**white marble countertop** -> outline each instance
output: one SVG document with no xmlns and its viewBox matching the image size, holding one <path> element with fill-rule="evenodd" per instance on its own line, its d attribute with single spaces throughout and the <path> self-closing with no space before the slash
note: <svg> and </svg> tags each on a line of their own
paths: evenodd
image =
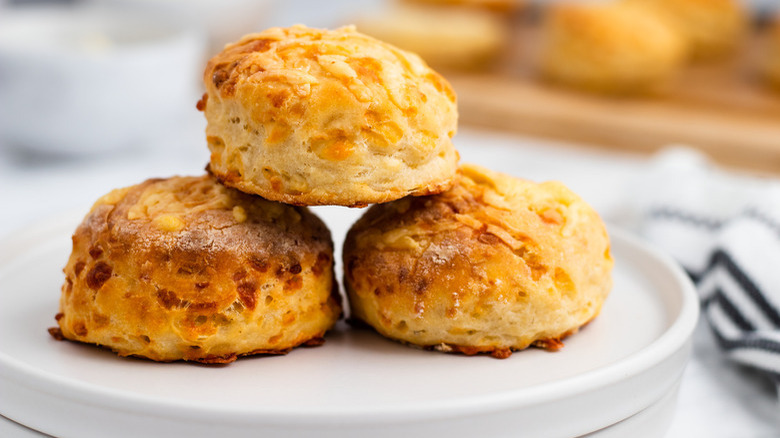
<svg viewBox="0 0 780 438">
<path fill-rule="evenodd" d="M 156 142 L 134 150 L 90 158 L 74 159 L 34 157 L 0 148 L 0 205 L 6 206 L 0 218 L 0 239 L 16 230 L 74 208 L 86 211 L 94 200 L 112 188 L 133 184 L 153 176 L 167 176 L 175 174 L 201 174 L 209 156 L 203 137 L 204 122 L 201 115 L 194 112 L 179 124 L 181 128 Z M 607 221 L 630 227 L 625 207 L 631 184 L 649 165 L 649 158 L 625 154 L 621 155 L 525 138 L 462 129 L 455 139 L 464 161 L 482 163 L 499 170 L 534 180 L 562 180 L 597 208 Z M 667 438 L 683 438 L 703 436 L 714 438 L 763 438 L 780 436 L 778 403 L 774 385 L 751 370 L 736 367 L 726 361 L 717 349 L 707 327 L 701 324 L 695 335 L 693 356 L 684 374 L 676 415 Z M 0 437 L 41 436 L 4 419 L 0 419 Z M 520 149 L 526 158 L 521 162 L 509 162 L 501 159 L 501 150 L 508 147 Z"/>
</svg>

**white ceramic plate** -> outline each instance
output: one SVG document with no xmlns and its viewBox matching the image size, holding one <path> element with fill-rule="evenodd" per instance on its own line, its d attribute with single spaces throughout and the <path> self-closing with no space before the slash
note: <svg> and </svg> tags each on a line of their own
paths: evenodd
<svg viewBox="0 0 780 438">
<path fill-rule="evenodd" d="M 32 428 L 59 437 L 224 436 L 415 437 L 446 433 L 450 436 L 579 436 L 613 426 L 652 407 L 674 394 L 690 350 L 689 340 L 698 315 L 698 300 L 689 280 L 673 262 L 618 230 L 611 230 L 615 260 L 614 289 L 598 318 L 566 342 L 563 350 L 553 353 L 531 348 L 502 361 L 485 356 L 469 357 L 417 350 L 387 340 L 370 331 L 351 330 L 341 323 L 322 347 L 295 350 L 287 356 L 243 358 L 228 366 L 207 366 L 184 363 L 160 364 L 142 360 L 119 358 L 111 352 L 84 345 L 53 340 L 45 330 L 53 325 L 63 276 L 61 272 L 70 250 L 70 236 L 81 215 L 69 215 L 34 227 L 0 244 L 0 414 Z M 333 207 L 314 209 L 328 222 L 338 243 L 359 211 Z"/>
</svg>

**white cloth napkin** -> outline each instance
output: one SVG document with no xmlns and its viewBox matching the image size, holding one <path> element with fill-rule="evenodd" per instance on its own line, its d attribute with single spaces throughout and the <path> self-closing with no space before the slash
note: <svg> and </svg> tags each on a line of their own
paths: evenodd
<svg viewBox="0 0 780 438">
<path fill-rule="evenodd" d="M 735 362 L 760 370 L 780 384 L 780 183 L 726 173 L 709 164 L 704 157 L 688 149 L 671 149 L 658 156 L 647 175 L 643 176 L 633 199 L 639 216 L 639 231 L 646 238 L 675 257 L 688 272 L 696 284 L 702 301 L 702 314 L 711 327 L 718 343 L 726 355 Z"/>
</svg>

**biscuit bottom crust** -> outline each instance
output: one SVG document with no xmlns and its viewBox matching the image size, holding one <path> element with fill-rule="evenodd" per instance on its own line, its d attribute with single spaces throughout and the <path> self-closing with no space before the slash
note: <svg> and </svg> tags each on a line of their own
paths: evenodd
<svg viewBox="0 0 780 438">
<path fill-rule="evenodd" d="M 123 356 L 141 357 L 157 361 L 185 360 L 206 363 L 229 363 L 238 357 L 256 354 L 285 354 L 298 345 L 321 345 L 325 332 L 335 324 L 341 313 L 340 298 L 333 277 L 332 241 L 325 225 L 306 209 L 271 202 L 221 186 L 209 175 L 198 177 L 175 177 L 165 180 L 149 180 L 136 186 L 113 191 L 99 200 L 73 234 L 73 250 L 66 266 L 56 327 L 49 330 L 53 337 L 103 346 Z"/>
<path fill-rule="evenodd" d="M 366 184 L 354 182 L 349 187 L 321 186 L 308 192 L 286 192 L 282 189 L 274 189 L 273 185 L 267 186 L 238 178 L 236 173 L 229 171 L 221 173 L 214 167 L 210 165 L 206 168 L 221 183 L 229 187 L 233 187 L 246 193 L 254 193 L 266 199 L 284 203 L 289 205 L 304 206 L 337 205 L 354 208 L 362 208 L 374 203 L 383 203 L 399 199 L 408 196 L 427 196 L 440 193 L 452 187 L 453 181 L 451 175 L 437 181 L 426 181 L 425 185 L 412 188 L 406 188 L 398 186 L 390 186 L 380 189 L 374 188 Z M 455 168 L 457 164 L 453 162 L 451 167 Z M 344 179 L 350 180 L 345 174 Z"/>
<path fill-rule="evenodd" d="M 345 285 L 349 300 L 352 319 L 364 322 L 386 337 L 423 348 L 470 355 L 485 353 L 501 359 L 532 345 L 554 351 L 562 347 L 562 339 L 573 334 L 598 315 L 612 285 L 609 240 L 603 223 L 592 208 L 559 183 L 536 184 L 464 164 L 458 181 L 451 191 L 427 198 L 409 198 L 373 207 L 350 229 L 344 247 Z"/>
<path fill-rule="evenodd" d="M 290 352 L 295 347 L 301 346 L 308 347 L 322 346 L 325 342 L 324 331 L 321 336 L 316 336 L 297 345 L 284 349 L 259 349 L 245 353 L 238 354 L 234 353 L 228 353 L 220 356 L 216 355 L 209 355 L 187 359 L 161 359 L 155 361 L 164 362 L 172 362 L 178 360 L 186 360 L 206 364 L 227 364 L 235 361 L 239 357 L 258 355 L 284 355 Z M 75 339 L 68 339 L 63 335 L 62 330 L 58 327 L 49 327 L 48 332 L 55 340 L 62 341 L 66 340 L 80 343 L 91 344 L 90 342 L 82 341 Z M 109 349 L 122 356 L 154 360 L 153 358 L 145 356 L 141 354 L 124 354 L 119 350 L 100 344 L 95 344 L 97 347 Z M 59 312 L 54 318 L 58 320 L 65 315 Z"/>
</svg>

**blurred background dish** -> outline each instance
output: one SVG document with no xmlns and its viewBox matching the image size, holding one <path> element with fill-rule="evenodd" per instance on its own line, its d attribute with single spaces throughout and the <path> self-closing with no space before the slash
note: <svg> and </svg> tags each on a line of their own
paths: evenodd
<svg viewBox="0 0 780 438">
<path fill-rule="evenodd" d="M 198 94 L 196 71 L 200 69 L 204 53 L 203 39 L 200 34 L 147 16 L 133 15 L 85 5 L 63 6 L 6 9 L 0 17 L 0 140 L 8 148 L 57 155 L 80 155 L 141 146 L 180 120 L 181 110 L 193 106 Z"/>
<path fill-rule="evenodd" d="M 160 19 L 175 26 L 205 32 L 209 39 L 209 52 L 217 52 L 226 44 L 239 38 L 246 33 L 258 32 L 265 27 L 276 3 L 272 0 L 116 0 L 95 0 L 113 9 Z"/>
</svg>

